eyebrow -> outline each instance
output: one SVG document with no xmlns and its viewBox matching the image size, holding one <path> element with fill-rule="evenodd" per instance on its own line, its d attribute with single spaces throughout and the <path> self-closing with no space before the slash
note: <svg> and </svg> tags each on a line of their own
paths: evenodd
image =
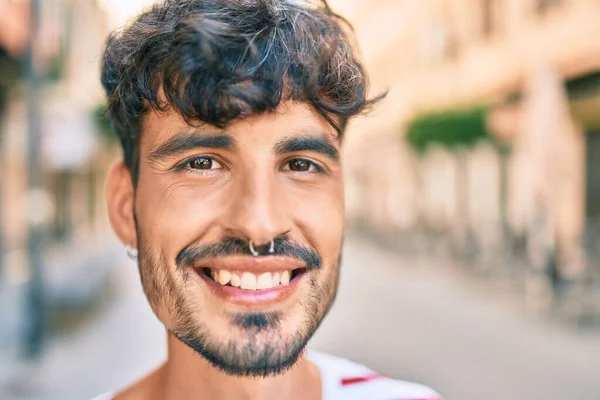
<svg viewBox="0 0 600 400">
<path fill-rule="evenodd" d="M 313 151 L 325 155 L 334 161 L 339 161 L 339 150 L 328 140 L 324 134 L 306 134 L 308 135 L 297 137 L 292 137 L 284 139 L 278 142 L 275 147 L 275 154 L 279 155 L 287 153 L 303 151 Z"/>
<path fill-rule="evenodd" d="M 176 135 L 161 145 L 156 149 L 152 151 L 149 157 L 149 161 L 156 161 L 188 151 L 199 148 L 213 148 L 230 149 L 235 146 L 235 140 L 230 134 L 222 134 L 206 136 L 187 132 L 183 132 Z"/>
</svg>

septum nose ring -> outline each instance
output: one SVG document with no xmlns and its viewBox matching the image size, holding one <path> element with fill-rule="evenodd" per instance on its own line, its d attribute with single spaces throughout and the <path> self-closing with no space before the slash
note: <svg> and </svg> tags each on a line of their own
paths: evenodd
<svg viewBox="0 0 600 400">
<path fill-rule="evenodd" d="M 249 249 L 252 255 L 256 257 L 257 256 L 259 256 L 259 252 L 254 248 L 253 243 L 252 241 L 249 241 Z M 272 239 L 271 238 L 270 245 L 268 252 L 269 253 L 271 254 L 274 253 L 274 240 Z"/>
</svg>

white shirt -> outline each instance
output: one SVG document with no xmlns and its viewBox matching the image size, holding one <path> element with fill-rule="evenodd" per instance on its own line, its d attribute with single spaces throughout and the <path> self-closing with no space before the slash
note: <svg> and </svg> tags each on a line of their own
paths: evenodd
<svg viewBox="0 0 600 400">
<path fill-rule="evenodd" d="M 348 360 L 317 352 L 308 352 L 308 358 L 319 368 L 322 381 L 322 400 L 442 400 L 438 394 L 426 386 L 387 378 L 362 365 L 352 362 Z M 109 393 L 98 397 L 92 400 L 111 400 L 114 394 Z"/>
</svg>

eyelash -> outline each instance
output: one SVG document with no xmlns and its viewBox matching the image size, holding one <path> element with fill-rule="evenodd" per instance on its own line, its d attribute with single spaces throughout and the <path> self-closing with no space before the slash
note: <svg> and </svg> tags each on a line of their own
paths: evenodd
<svg viewBox="0 0 600 400">
<path fill-rule="evenodd" d="M 295 175 L 305 175 L 324 174 L 326 171 L 324 167 L 318 163 L 309 159 L 301 157 L 295 157 L 288 159 L 284 162 L 284 166 L 294 161 L 303 161 L 308 163 L 314 167 L 314 171 L 294 171 L 290 169 L 286 171 L 294 174 Z"/>
<path fill-rule="evenodd" d="M 202 170 L 198 169 L 191 168 L 190 165 L 193 161 L 200 159 L 206 159 L 214 161 L 224 166 L 224 162 L 218 159 L 217 157 L 208 155 L 204 155 L 198 156 L 191 157 L 181 162 L 175 166 L 174 170 L 178 172 L 182 171 L 183 172 L 193 174 L 208 175 L 214 173 L 215 169 Z"/>
<path fill-rule="evenodd" d="M 215 161 L 222 165 L 226 163 L 213 156 L 205 155 L 203 156 L 195 156 L 187 159 L 176 165 L 174 169 L 176 171 L 183 171 L 187 173 L 206 175 L 210 173 L 216 169 L 201 170 L 190 168 L 190 163 L 199 159 L 207 159 Z M 326 169 L 318 163 L 309 159 L 301 157 L 296 157 L 285 160 L 284 166 L 294 161 L 303 161 L 308 163 L 314 167 L 314 171 L 294 171 L 290 169 L 286 171 L 297 175 L 305 175 L 322 174 L 326 173 Z"/>
</svg>

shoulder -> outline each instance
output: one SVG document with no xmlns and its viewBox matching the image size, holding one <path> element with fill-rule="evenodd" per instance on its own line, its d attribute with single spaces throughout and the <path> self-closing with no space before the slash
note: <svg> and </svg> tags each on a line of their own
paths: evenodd
<svg viewBox="0 0 600 400">
<path fill-rule="evenodd" d="M 351 399 L 387 400 L 397 399 L 406 400 L 442 400 L 440 396 L 433 390 L 426 386 L 415 383 L 392 379 L 379 374 L 365 366 L 345 359 L 317 352 L 308 352 L 308 359 L 317 365 L 321 373 L 325 400 Z"/>
</svg>

